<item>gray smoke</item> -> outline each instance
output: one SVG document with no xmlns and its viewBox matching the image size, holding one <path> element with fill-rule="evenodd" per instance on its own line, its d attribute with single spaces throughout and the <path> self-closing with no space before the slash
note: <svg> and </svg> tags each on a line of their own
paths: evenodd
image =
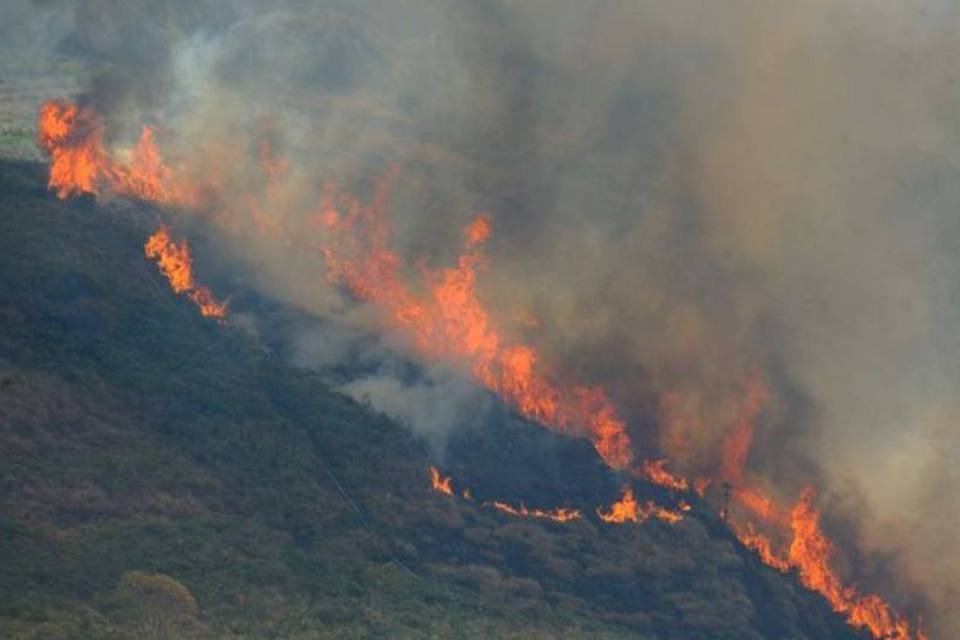
<svg viewBox="0 0 960 640">
<path fill-rule="evenodd" d="M 509 337 L 536 345 L 553 368 L 569 379 L 604 385 L 633 425 L 635 441 L 678 459 L 690 474 L 715 468 L 720 443 L 735 421 L 744 382 L 761 371 L 774 394 L 760 422 L 748 471 L 789 497 L 804 483 L 815 482 L 865 557 L 893 558 L 860 576 L 897 602 L 923 595 L 934 637 L 960 637 L 960 620 L 951 605 L 960 597 L 960 503 L 951 493 L 960 486 L 960 303 L 960 171 L 960 6 L 949 0 L 774 3 L 752 0 L 717 3 L 628 0 L 388 0 L 258 3 L 226 0 L 141 2 L 9 4 L 18 32 L 49 46 L 48 54 L 81 59 L 93 75 L 86 98 L 109 117 L 116 140 L 130 139 L 144 120 L 164 125 L 171 154 L 198 175 L 217 174 L 228 187 L 218 209 L 235 217 L 225 243 L 245 258 L 249 283 L 310 313 L 365 331 L 376 325 L 375 313 L 354 304 L 325 282 L 322 260 L 291 249 L 289 239 L 308 235 L 307 221 L 329 179 L 367 200 L 374 180 L 395 163 L 401 167 L 391 209 L 398 253 L 429 266 L 449 264 L 458 248 L 460 228 L 477 211 L 489 211 L 495 226 L 480 292 Z M 389 367 L 375 368 L 344 387 L 441 442 L 445 429 L 471 414 L 471 391 L 437 373 L 411 385 Z M 301 362 L 324 367 L 357 354 L 338 342 L 302 335 Z M 269 192 L 251 158 L 264 138 L 291 166 Z M 284 242 L 254 234 L 245 198 L 254 189 Z M 385 344 L 402 349 L 402 337 L 386 336 Z"/>
</svg>

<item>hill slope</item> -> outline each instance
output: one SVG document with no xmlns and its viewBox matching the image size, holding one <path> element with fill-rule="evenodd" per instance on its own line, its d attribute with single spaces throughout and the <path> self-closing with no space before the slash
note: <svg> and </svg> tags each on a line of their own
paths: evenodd
<svg viewBox="0 0 960 640">
<path fill-rule="evenodd" d="M 219 637 L 450 637 L 857 638 L 822 600 L 762 565 L 738 544 L 708 510 L 698 506 L 682 523 L 609 526 L 591 518 L 562 524 L 508 516 L 429 490 L 427 448 L 388 419 L 330 389 L 318 375 L 283 363 L 242 331 L 201 317 L 191 303 L 174 297 L 141 250 L 158 212 L 129 202 L 101 205 L 85 198 L 61 203 L 47 193 L 40 164 L 0 163 L 0 636 L 32 638 Z M 447 462 L 461 477 L 469 478 L 481 497 L 549 502 L 572 486 L 588 498 L 614 498 L 619 485 L 587 446 L 506 416 L 486 429 L 458 434 Z"/>
</svg>

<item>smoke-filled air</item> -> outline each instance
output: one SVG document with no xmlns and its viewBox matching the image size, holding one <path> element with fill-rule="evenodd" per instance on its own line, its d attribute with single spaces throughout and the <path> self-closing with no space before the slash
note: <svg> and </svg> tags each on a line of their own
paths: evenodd
<svg viewBox="0 0 960 640">
<path fill-rule="evenodd" d="M 329 372 L 349 361 L 367 363 L 338 388 L 406 424 L 432 446 L 437 463 L 426 480 L 454 500 L 474 499 L 443 467 L 446 436 L 488 410 L 493 397 L 519 416 L 564 435 L 588 440 L 605 464 L 624 478 L 621 500 L 590 512 L 517 502 L 476 503 L 482 508 L 567 523 L 588 516 L 619 524 L 681 520 L 691 499 L 704 500 L 767 565 L 795 575 L 854 627 L 876 638 L 960 638 L 960 631 L 960 391 L 960 6 L 950 0 L 669 2 L 660 0 L 383 0 L 261 3 L 243 0 L 15 2 L 19 39 L 37 55 L 65 54 L 85 65 L 81 87 L 53 89 L 38 110 L 38 143 L 49 165 L 49 188 L 59 198 L 145 198 L 173 212 L 172 227 L 158 224 L 144 251 L 176 291 L 206 314 L 259 335 L 272 330 L 253 314 L 234 313 L 231 296 L 245 286 L 318 320 L 287 335 L 295 364 Z M 234 273 L 207 283 L 190 268 L 198 254 L 182 230 L 201 223 L 216 233 L 204 246 Z M 636 497 L 628 484 L 640 477 L 673 491 L 678 499 L 666 505 Z M 415 362 L 422 372 L 411 379 L 399 361 Z"/>
</svg>

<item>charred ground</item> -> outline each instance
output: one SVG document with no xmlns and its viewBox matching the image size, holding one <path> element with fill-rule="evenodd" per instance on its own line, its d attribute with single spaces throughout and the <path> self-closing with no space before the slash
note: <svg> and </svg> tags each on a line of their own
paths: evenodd
<svg viewBox="0 0 960 640">
<path fill-rule="evenodd" d="M 430 491 L 426 469 L 434 461 L 427 447 L 399 425 L 333 390 L 321 375 L 293 366 L 243 330 L 203 319 L 192 304 L 173 296 L 140 251 L 161 212 L 134 202 L 58 201 L 46 191 L 42 164 L 6 161 L 0 172 L 0 636 L 29 638 L 122 637 L 464 637 L 857 638 L 820 598 L 766 567 L 739 545 L 706 505 L 697 505 L 682 523 L 609 526 L 592 517 L 591 506 L 616 499 L 622 480 L 610 474 L 587 443 L 555 435 L 500 411 L 479 427 L 458 432 L 451 441 L 442 467 L 480 499 L 524 500 L 532 506 L 582 508 L 589 517 L 565 525 L 512 517 Z M 637 493 L 653 496 L 658 489 L 636 483 Z M 251 312 L 270 305 L 248 298 Z"/>
</svg>

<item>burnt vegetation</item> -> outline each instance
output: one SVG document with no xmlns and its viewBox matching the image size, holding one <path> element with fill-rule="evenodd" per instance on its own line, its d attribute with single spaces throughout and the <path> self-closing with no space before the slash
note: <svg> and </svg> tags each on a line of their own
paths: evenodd
<svg viewBox="0 0 960 640">
<path fill-rule="evenodd" d="M 429 448 L 396 423 L 337 392 L 319 374 L 292 366 L 241 329 L 203 318 L 191 302 L 174 296 L 141 250 L 160 213 L 137 202 L 58 201 L 47 192 L 41 164 L 0 163 L 0 636 L 13 638 L 270 637 L 626 637 L 658 639 L 859 638 L 821 599 L 763 564 L 738 544 L 708 506 L 699 503 L 681 523 L 612 526 L 599 523 L 592 506 L 616 499 L 622 480 L 610 474 L 587 443 L 563 438 L 501 412 L 485 426 L 455 434 L 444 462 L 457 490 L 470 486 L 477 501 L 439 495 L 428 488 Z M 587 517 L 563 524 L 510 516 L 478 506 L 482 499 L 522 500 L 532 506 L 581 508 Z M 637 483 L 640 495 L 656 496 L 658 489 Z"/>
</svg>

